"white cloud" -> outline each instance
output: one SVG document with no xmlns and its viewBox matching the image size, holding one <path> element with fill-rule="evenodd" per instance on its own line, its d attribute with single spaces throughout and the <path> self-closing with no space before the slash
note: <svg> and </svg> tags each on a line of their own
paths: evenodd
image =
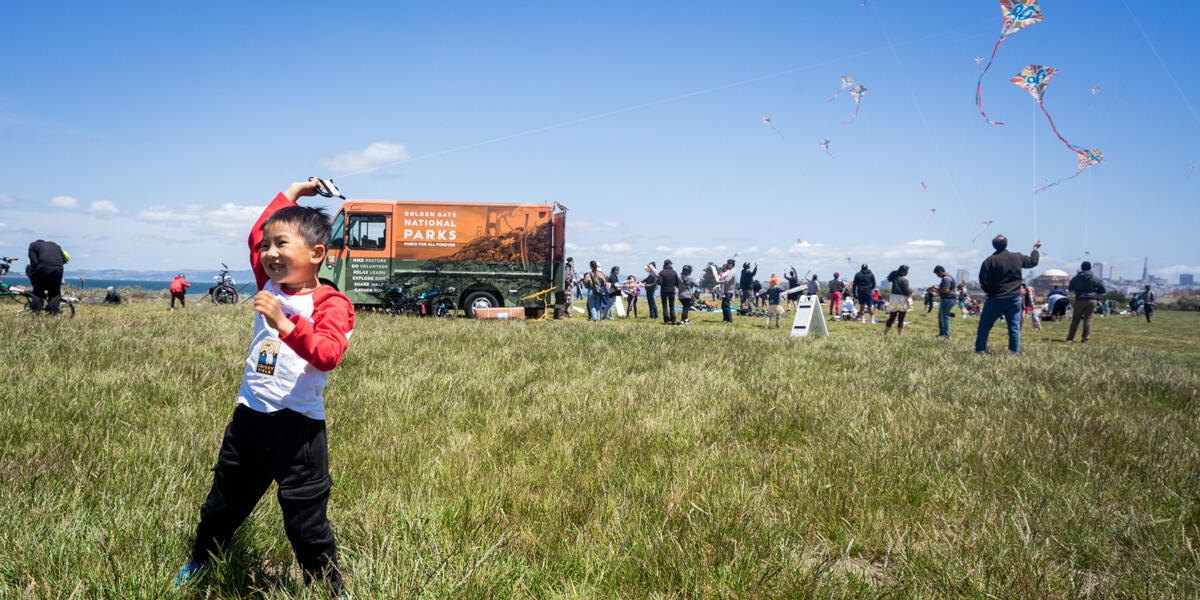
<svg viewBox="0 0 1200 600">
<path fill-rule="evenodd" d="M 1177 278 L 1178 274 L 1193 274 L 1200 275 L 1200 266 L 1173 265 L 1168 267 L 1154 268 L 1151 270 L 1151 274 L 1157 276 L 1172 279 Z M 1140 278 L 1140 269 L 1138 275 Z M 1176 280 L 1171 283 L 1178 282 Z"/>
<path fill-rule="evenodd" d="M 363 150 L 349 152 L 329 158 L 322 159 L 320 163 L 338 173 L 348 173 L 372 170 L 391 163 L 407 161 L 410 157 L 405 145 L 380 141 L 373 143 Z"/>
<path fill-rule="evenodd" d="M 772 247 L 766 251 L 766 254 L 774 257 L 783 255 L 783 251 L 776 247 Z"/>
<path fill-rule="evenodd" d="M 0 232 L 3 232 L 8 230 L 8 225 L 4 223 L 0 223 Z"/>
<path fill-rule="evenodd" d="M 584 220 L 574 221 L 568 220 L 567 223 L 568 230 L 575 232 L 602 232 L 616 230 L 621 224 L 616 221 L 590 221 Z"/>
<path fill-rule="evenodd" d="M 600 251 L 610 253 L 623 253 L 632 251 L 633 247 L 629 244 L 624 242 L 618 242 L 614 243 L 603 243 L 598 246 Z"/>
<path fill-rule="evenodd" d="M 913 246 L 924 247 L 944 247 L 946 242 L 939 240 L 929 240 L 919 239 L 907 242 L 907 245 Z"/>
<path fill-rule="evenodd" d="M 69 196 L 57 196 L 50 199 L 48 205 L 52 207 L 71 209 L 78 208 L 79 204 L 78 200 L 76 198 Z"/>
<path fill-rule="evenodd" d="M 15 197 L 8 194 L 0 193 L 0 203 L 13 203 L 17 201 Z"/>
<path fill-rule="evenodd" d="M 568 250 L 575 251 L 580 249 L 580 246 L 570 242 L 566 242 L 564 245 L 565 249 Z"/>
<path fill-rule="evenodd" d="M 655 247 L 655 250 L 659 252 L 671 252 L 672 249 L 669 247 L 660 245 Z"/>
<path fill-rule="evenodd" d="M 120 212 L 118 208 L 111 201 L 103 200 L 91 202 L 90 206 L 87 210 L 92 213 L 99 215 L 112 215 Z"/>
<path fill-rule="evenodd" d="M 226 203 L 218 206 L 190 205 L 179 207 L 153 207 L 145 209 L 134 218 L 148 223 L 182 225 L 198 230 L 204 235 L 213 232 L 227 236 L 246 235 L 263 210 L 263 206 L 248 206 Z"/>
</svg>

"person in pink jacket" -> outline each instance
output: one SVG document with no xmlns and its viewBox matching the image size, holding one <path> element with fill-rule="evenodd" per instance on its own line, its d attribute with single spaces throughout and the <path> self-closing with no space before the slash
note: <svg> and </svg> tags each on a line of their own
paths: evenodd
<svg viewBox="0 0 1200 600">
<path fill-rule="evenodd" d="M 169 288 L 171 295 L 171 305 L 170 310 L 173 311 L 176 299 L 179 300 L 181 308 L 185 308 L 185 291 L 190 285 L 186 280 L 185 276 L 181 274 L 177 274 L 171 284 Z"/>
</svg>

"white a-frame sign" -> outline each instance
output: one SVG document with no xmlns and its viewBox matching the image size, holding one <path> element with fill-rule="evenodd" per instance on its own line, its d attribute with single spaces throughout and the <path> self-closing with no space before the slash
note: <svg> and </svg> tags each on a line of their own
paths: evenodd
<svg viewBox="0 0 1200 600">
<path fill-rule="evenodd" d="M 811 333 L 817 336 L 827 336 L 828 333 L 818 295 L 802 295 L 799 299 L 794 322 L 790 333 L 791 337 L 802 336 L 807 336 Z"/>
</svg>

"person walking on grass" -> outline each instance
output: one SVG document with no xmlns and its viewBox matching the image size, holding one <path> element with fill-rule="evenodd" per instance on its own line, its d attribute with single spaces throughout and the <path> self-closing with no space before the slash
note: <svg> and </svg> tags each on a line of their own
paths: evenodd
<svg viewBox="0 0 1200 600">
<path fill-rule="evenodd" d="M 590 321 L 600 321 L 603 315 L 605 295 L 607 283 L 604 275 L 600 269 L 597 261 L 593 260 L 589 264 L 589 272 L 583 276 L 582 281 L 584 287 L 588 292 L 588 299 L 587 303 Z"/>
<path fill-rule="evenodd" d="M 323 209 L 298 206 L 295 199 L 317 194 L 315 180 L 302 183 L 294 183 L 267 206 L 252 229 L 249 236 L 250 262 L 259 290 L 254 299 L 255 320 L 253 334 L 232 418 L 225 431 L 213 472 L 211 488 L 201 508 L 190 559 L 178 573 L 173 583 L 182 587 L 198 577 L 214 555 L 227 551 L 233 535 L 274 480 L 286 532 L 307 584 L 321 582 L 335 596 L 343 590 L 337 563 L 335 538 L 326 513 L 331 487 L 323 394 L 330 374 L 340 363 L 353 331 L 354 309 L 347 297 L 317 279 L 318 271 L 325 260 L 332 225 Z"/>
<path fill-rule="evenodd" d="M 778 277 L 773 277 L 770 281 L 770 286 L 761 293 L 767 297 L 767 316 L 764 328 L 770 328 L 772 319 L 774 319 L 776 329 L 781 327 L 780 320 L 785 311 L 781 302 L 783 295 L 786 290 L 781 286 Z"/>
<path fill-rule="evenodd" d="M 180 309 L 185 308 L 185 304 L 186 288 L 190 287 L 190 283 L 186 282 L 186 277 L 182 274 L 176 274 L 169 288 L 171 299 L 170 311 L 174 311 L 175 301 L 178 300 L 180 304 Z"/>
<path fill-rule="evenodd" d="M 885 325 L 884 336 L 888 333 L 894 321 L 897 321 L 897 336 L 902 333 L 906 313 L 910 310 L 912 302 L 911 298 L 912 290 L 907 279 L 909 269 L 907 265 L 902 265 L 897 269 L 888 274 L 887 280 L 890 284 L 891 292 L 888 303 L 889 316 Z"/>
<path fill-rule="evenodd" d="M 658 286 L 658 275 L 655 262 L 651 261 L 644 267 L 647 275 L 642 281 L 646 294 L 646 301 L 648 306 L 649 316 L 650 320 L 657 320 L 658 316 L 658 312 L 654 296 Z"/>
<path fill-rule="evenodd" d="M 828 287 L 830 300 L 830 317 L 837 316 L 839 311 L 844 289 L 844 285 L 840 278 L 840 272 L 834 272 L 832 280 L 828 283 Z"/>
<path fill-rule="evenodd" d="M 1035 316 L 1035 301 L 1031 289 L 1024 283 L 1022 283 L 1019 294 L 1022 304 L 1021 325 L 1022 329 L 1026 316 L 1030 317 L 1035 331 L 1041 331 L 1040 317 Z"/>
<path fill-rule="evenodd" d="M 872 293 L 876 286 L 876 280 L 874 275 L 869 269 L 867 264 L 862 264 L 859 272 L 854 275 L 853 282 L 853 293 L 859 304 L 858 317 L 861 322 L 865 314 L 869 314 L 872 321 L 874 317 L 874 301 Z"/>
<path fill-rule="evenodd" d="M 1075 300 L 1072 310 L 1072 318 L 1066 341 L 1070 343 L 1074 339 L 1077 328 L 1082 320 L 1083 325 L 1081 343 L 1088 344 L 1092 322 L 1100 296 L 1107 292 L 1098 276 L 1091 272 L 1092 265 L 1090 261 L 1083 261 L 1079 272 L 1071 280 L 1067 290 L 1075 293 Z"/>
<path fill-rule="evenodd" d="M 992 242 L 995 252 L 983 261 L 979 275 L 980 286 L 987 296 L 980 317 L 975 344 L 975 352 L 980 353 L 986 352 L 988 339 L 991 329 L 998 318 L 1003 317 L 1007 325 L 1009 338 L 1008 349 L 1013 354 L 1019 354 L 1021 333 L 1020 328 L 1020 317 L 1021 305 L 1019 291 L 1022 280 L 1022 270 L 1037 266 L 1039 259 L 1040 240 L 1035 243 L 1029 257 L 1007 250 L 1007 239 L 1002 235 L 997 235 Z"/>
<path fill-rule="evenodd" d="M 570 319 L 572 311 L 571 309 L 579 288 L 579 283 L 581 279 L 575 267 L 573 257 L 567 257 L 565 265 L 565 317 Z"/>
<path fill-rule="evenodd" d="M 939 299 L 938 320 L 938 338 L 949 339 L 950 335 L 951 312 L 957 299 L 954 278 L 949 275 L 943 266 L 937 265 L 934 269 L 934 273 L 939 279 L 939 283 L 927 289 L 927 291 L 937 295 Z"/>
<path fill-rule="evenodd" d="M 688 316 L 694 301 L 697 290 L 697 282 L 692 276 L 692 265 L 684 265 L 680 273 L 680 284 L 678 288 L 678 295 L 682 308 L 682 313 L 679 325 L 684 326 L 691 324 Z"/>
<path fill-rule="evenodd" d="M 1151 322 L 1151 318 L 1156 306 L 1156 297 L 1150 285 L 1145 285 L 1144 291 L 1139 298 L 1139 302 L 1148 324 Z"/>
<path fill-rule="evenodd" d="M 675 295 L 682 283 L 681 279 L 673 268 L 672 260 L 668 259 L 664 261 L 664 267 L 659 273 L 659 281 L 662 310 L 663 323 L 666 325 L 674 325 L 676 321 L 675 316 Z"/>
</svg>

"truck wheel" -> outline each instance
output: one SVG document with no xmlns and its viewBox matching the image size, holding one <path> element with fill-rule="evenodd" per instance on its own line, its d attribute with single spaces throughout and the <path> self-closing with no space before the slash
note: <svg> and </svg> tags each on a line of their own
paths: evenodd
<svg viewBox="0 0 1200 600">
<path fill-rule="evenodd" d="M 492 293 L 485 291 L 474 291 L 467 295 L 464 304 L 464 313 L 467 318 L 474 318 L 475 315 L 474 310 L 477 308 L 494 308 L 500 305 L 499 301 Z"/>
</svg>

